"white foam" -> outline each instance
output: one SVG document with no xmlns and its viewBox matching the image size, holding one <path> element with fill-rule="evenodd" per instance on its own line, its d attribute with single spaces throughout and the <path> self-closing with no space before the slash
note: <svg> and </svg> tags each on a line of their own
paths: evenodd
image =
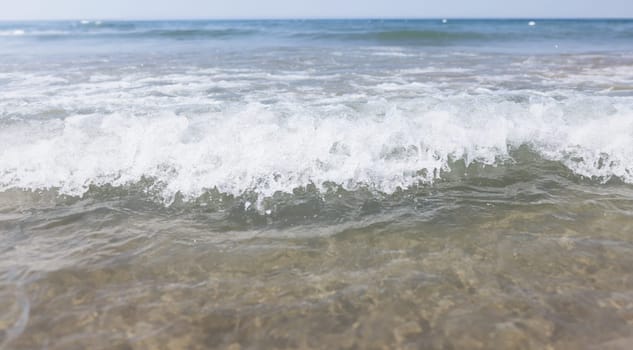
<svg viewBox="0 0 633 350">
<path fill-rule="evenodd" d="M 548 67 L 537 57 L 511 64 L 496 74 L 482 74 L 475 65 L 465 69 L 433 59 L 434 66 L 424 61 L 389 71 L 342 74 L 338 72 L 264 70 L 253 68 L 232 69 L 183 67 L 184 71 L 118 70 L 93 70 L 69 67 L 61 73 L 53 70 L 0 72 L 5 89 L 0 96 L 0 190 L 57 188 L 64 194 L 81 195 L 92 185 L 127 185 L 151 176 L 160 184 L 155 189 L 169 202 L 178 192 L 191 199 L 212 188 L 236 195 L 252 190 L 263 197 L 310 184 L 322 186 L 330 181 L 349 189 L 365 185 L 388 193 L 421 182 L 431 183 L 448 170 L 451 158 L 493 165 L 510 158 L 510 149 L 528 144 L 545 158 L 561 162 L 577 174 L 607 180 L 615 176 L 633 184 L 633 104 L 629 97 L 609 96 L 609 86 L 622 90 L 633 83 L 633 72 L 623 59 L 619 64 L 583 65 L 574 61 Z M 522 89 L 502 88 L 515 83 Z M 570 59 L 592 61 L 591 56 Z M 580 92 L 580 84 L 589 90 Z"/>
<path fill-rule="evenodd" d="M 418 56 L 416 54 L 412 54 L 394 51 L 387 51 L 383 52 L 376 52 L 371 55 L 377 56 L 396 57 L 414 57 Z"/>
<path fill-rule="evenodd" d="M 0 37 L 19 36 L 47 36 L 66 35 L 71 33 L 67 31 L 53 30 L 34 30 L 14 29 L 9 30 L 0 30 Z"/>
<path fill-rule="evenodd" d="M 21 36 L 26 34 L 26 32 L 24 30 L 20 29 L 15 29 L 13 30 L 8 30 L 0 31 L 0 36 Z"/>
<path fill-rule="evenodd" d="M 0 190 L 15 188 L 58 188 L 63 194 L 80 195 L 91 185 L 123 185 L 140 181 L 144 177 L 156 178 L 160 184 L 163 197 L 169 202 L 178 191 L 188 198 L 199 196 L 206 189 L 216 188 L 222 192 L 238 195 L 246 191 L 255 191 L 265 198 L 278 191 L 289 192 L 298 187 L 313 184 L 321 186 L 330 181 L 351 190 L 364 184 L 388 193 L 421 182 L 432 182 L 449 169 L 449 159 L 464 159 L 466 163 L 475 161 L 491 165 L 509 158 L 509 147 L 530 144 L 546 158 L 560 161 L 580 175 L 605 179 L 615 176 L 633 184 L 633 112 L 628 108 L 606 115 L 572 117 L 573 105 L 546 100 L 531 104 L 516 104 L 491 100 L 486 101 L 457 97 L 431 108 L 427 105 L 410 102 L 397 105 L 386 102 L 374 104 L 374 116 L 309 115 L 301 112 L 298 105 L 293 115 L 256 103 L 211 114 L 186 117 L 168 113 L 146 117 L 122 114 L 77 116 L 40 122 L 16 123 L 0 131 Z"/>
</svg>

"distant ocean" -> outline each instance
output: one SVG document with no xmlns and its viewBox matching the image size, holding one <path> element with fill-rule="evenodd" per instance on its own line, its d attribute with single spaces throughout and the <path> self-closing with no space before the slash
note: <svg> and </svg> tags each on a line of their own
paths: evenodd
<svg viewBox="0 0 633 350">
<path fill-rule="evenodd" d="M 456 20 L 422 20 L 74 21 L 50 22 L 0 22 L 0 349 L 158 348 L 366 348 L 457 349 L 486 348 L 530 349 L 633 348 L 633 20 Z"/>
</svg>

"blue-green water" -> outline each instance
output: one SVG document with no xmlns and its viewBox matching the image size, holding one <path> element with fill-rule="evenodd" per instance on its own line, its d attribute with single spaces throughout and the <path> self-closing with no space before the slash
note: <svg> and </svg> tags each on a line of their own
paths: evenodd
<svg viewBox="0 0 633 350">
<path fill-rule="evenodd" d="M 0 22 L 0 347 L 13 349 L 154 348 L 558 348 L 629 348 L 633 338 L 633 186 L 633 20 L 448 20 L 140 21 Z"/>
<path fill-rule="evenodd" d="M 185 45 L 199 50 L 206 48 L 256 46 L 289 46 L 293 47 L 336 46 L 354 46 L 358 47 L 375 45 L 437 48 L 442 47 L 500 51 L 516 50 L 537 52 L 604 51 L 630 50 L 633 37 L 633 24 L 631 20 L 558 20 L 554 19 L 472 20 L 459 19 L 433 20 L 398 20 L 367 19 L 363 20 L 328 20 L 166 21 L 93 21 L 21 22 L 0 22 L 0 33 L 5 45 L 17 45 L 22 51 L 37 46 L 47 46 L 55 51 L 80 51 L 87 52 L 102 46 L 122 46 L 129 49 L 139 44 L 144 47 L 152 44 L 166 51 L 178 51 Z"/>
<path fill-rule="evenodd" d="M 632 21 L 627 19 L 595 20 L 552 19 L 472 20 L 465 19 L 429 20 L 358 19 L 354 20 L 299 20 L 163 21 L 94 21 L 20 22 L 4 22 L 0 24 L 1 35 L 14 41 L 45 42 L 55 40 L 75 41 L 92 40 L 101 45 L 138 39 L 207 41 L 208 45 L 224 46 L 227 42 L 238 41 L 248 44 L 306 46 L 319 45 L 354 45 L 359 46 L 376 44 L 406 46 L 450 46 L 479 47 L 486 44 L 490 48 L 504 49 L 506 45 L 524 44 L 529 43 L 545 49 L 552 49 L 552 44 L 580 50 L 617 49 L 629 49 L 633 26 Z"/>
</svg>

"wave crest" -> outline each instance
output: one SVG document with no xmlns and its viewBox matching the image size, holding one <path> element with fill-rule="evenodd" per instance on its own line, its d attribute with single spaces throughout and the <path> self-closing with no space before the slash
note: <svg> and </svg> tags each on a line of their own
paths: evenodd
<svg viewBox="0 0 633 350">
<path fill-rule="evenodd" d="M 604 117 L 566 118 L 559 106 L 534 105 L 525 107 L 490 104 L 465 115 L 444 110 L 417 110 L 390 108 L 381 116 L 368 117 L 312 116 L 297 114 L 289 116 L 259 104 L 249 104 L 241 109 L 194 117 L 168 114 L 146 117 L 119 114 L 78 116 L 46 121 L 44 126 L 34 127 L 38 121 L 24 121 L 6 125 L 0 139 L 0 190 L 58 188 L 62 194 L 81 195 L 92 185 L 120 186 L 151 178 L 160 184 L 160 195 L 168 202 L 178 193 L 187 198 L 195 198 L 211 188 L 234 196 L 253 191 L 264 198 L 311 184 L 321 188 L 330 182 L 350 191 L 363 185 L 388 194 L 421 183 L 431 183 L 450 170 L 453 161 L 462 160 L 467 167 L 472 162 L 495 166 L 512 160 L 511 151 L 525 145 L 544 158 L 562 163 L 576 174 L 605 181 L 614 177 L 633 184 L 633 113 L 617 113 Z M 492 109 L 496 109 L 496 116 L 485 115 Z"/>
</svg>

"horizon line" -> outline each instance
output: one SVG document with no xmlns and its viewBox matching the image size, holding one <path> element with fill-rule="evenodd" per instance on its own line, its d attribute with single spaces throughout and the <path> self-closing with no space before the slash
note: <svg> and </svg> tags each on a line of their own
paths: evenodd
<svg viewBox="0 0 633 350">
<path fill-rule="evenodd" d="M 354 20 L 442 20 L 444 19 L 457 21 L 462 20 L 633 20 L 633 17 L 612 17 L 610 16 L 598 17 L 518 17 L 511 16 L 505 17 L 469 16 L 463 17 L 459 16 L 455 17 L 445 16 L 413 17 L 388 16 L 382 17 L 318 17 L 313 17 L 187 17 L 179 18 L 175 17 L 137 18 L 133 17 L 109 18 L 105 17 L 61 18 L 0 19 L 0 22 L 45 22 L 90 21 L 120 21 L 124 22 L 128 21 L 132 22 L 151 21 L 299 21 Z"/>
</svg>

